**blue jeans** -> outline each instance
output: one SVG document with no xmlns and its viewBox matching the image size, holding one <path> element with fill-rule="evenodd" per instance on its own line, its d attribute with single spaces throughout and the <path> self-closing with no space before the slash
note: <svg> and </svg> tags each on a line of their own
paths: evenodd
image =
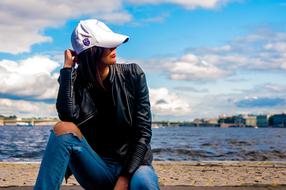
<svg viewBox="0 0 286 190">
<path fill-rule="evenodd" d="M 121 171 L 121 163 L 109 158 L 102 158 L 90 147 L 85 138 L 81 138 L 71 133 L 67 133 L 62 135 L 56 136 L 55 132 L 51 129 L 51 134 L 42 160 L 39 172 L 34 189 L 37 190 L 54 190 L 59 189 L 63 180 L 68 164 L 78 182 L 83 188 L 89 190 L 100 189 L 106 190 L 113 189 Z M 158 178 L 152 166 L 148 166 L 144 165 L 139 167 L 132 176 L 129 185 L 129 189 L 134 190 L 142 190 L 146 189 L 155 190 L 159 189 Z"/>
</svg>

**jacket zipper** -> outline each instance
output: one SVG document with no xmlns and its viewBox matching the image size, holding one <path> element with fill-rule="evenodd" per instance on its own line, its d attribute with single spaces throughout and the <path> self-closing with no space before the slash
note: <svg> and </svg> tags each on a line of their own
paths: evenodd
<svg viewBox="0 0 286 190">
<path fill-rule="evenodd" d="M 90 119 L 96 114 L 94 113 L 92 114 L 87 118 L 78 124 L 77 125 L 78 127 L 86 122 Z"/>
<path fill-rule="evenodd" d="M 131 123 L 129 124 L 132 124 L 132 118 L 130 110 L 130 105 L 129 100 L 127 96 L 128 96 L 126 90 L 126 84 L 124 81 L 124 88 L 125 96 L 127 104 L 127 108 L 130 120 Z"/>
</svg>

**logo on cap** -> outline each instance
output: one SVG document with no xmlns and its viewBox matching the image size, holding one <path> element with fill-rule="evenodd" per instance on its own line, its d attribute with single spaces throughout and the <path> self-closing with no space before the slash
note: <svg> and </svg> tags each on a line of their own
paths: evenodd
<svg viewBox="0 0 286 190">
<path fill-rule="evenodd" d="M 83 39 L 83 43 L 85 46 L 89 46 L 90 44 L 90 42 L 88 38 L 84 38 L 86 39 Z"/>
</svg>

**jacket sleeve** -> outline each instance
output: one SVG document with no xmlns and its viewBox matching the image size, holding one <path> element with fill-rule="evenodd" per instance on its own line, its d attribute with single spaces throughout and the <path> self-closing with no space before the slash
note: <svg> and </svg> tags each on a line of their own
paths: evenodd
<svg viewBox="0 0 286 190">
<path fill-rule="evenodd" d="M 152 134 L 151 125 L 151 113 L 150 108 L 149 93 L 145 75 L 141 68 L 136 64 L 137 76 L 135 87 L 136 103 L 136 107 L 134 117 L 134 135 L 135 133 L 134 139 L 129 150 L 127 158 L 124 167 L 123 165 L 122 175 L 132 175 L 135 171 L 142 163 L 150 142 Z"/>
<path fill-rule="evenodd" d="M 57 96 L 56 106 L 58 114 L 60 120 L 65 121 L 75 122 L 79 115 L 79 107 L 76 103 L 75 98 L 74 85 L 76 77 L 76 73 L 74 69 L 72 68 L 64 68 L 60 70 L 59 85 L 58 98 Z"/>
</svg>

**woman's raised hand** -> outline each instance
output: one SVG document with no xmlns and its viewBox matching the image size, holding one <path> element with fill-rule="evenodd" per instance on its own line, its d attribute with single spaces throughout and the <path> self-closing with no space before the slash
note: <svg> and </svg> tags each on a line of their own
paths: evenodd
<svg viewBox="0 0 286 190">
<path fill-rule="evenodd" d="M 77 61 L 77 57 L 75 51 L 68 49 L 66 49 L 64 53 L 65 60 L 64 61 L 64 68 L 72 68 Z"/>
</svg>

